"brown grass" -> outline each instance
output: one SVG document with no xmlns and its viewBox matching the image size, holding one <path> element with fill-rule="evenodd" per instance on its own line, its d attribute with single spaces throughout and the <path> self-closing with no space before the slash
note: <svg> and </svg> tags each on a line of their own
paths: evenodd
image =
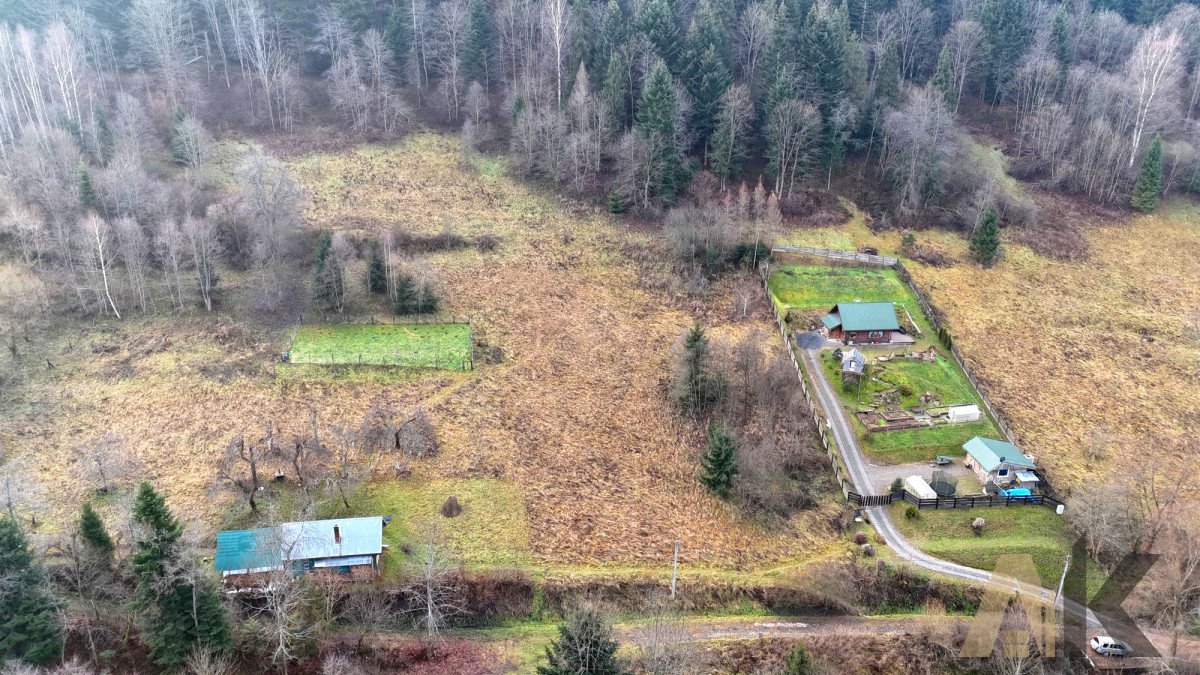
<svg viewBox="0 0 1200 675">
<path fill-rule="evenodd" d="M 271 360 L 287 341 L 286 333 L 263 333 L 228 320 L 150 318 L 44 331 L 46 349 L 60 353 L 61 367 L 47 374 L 30 365 L 30 383 L 1 412 L 0 440 L 34 456 L 45 482 L 53 488 L 58 522 L 75 509 L 85 492 L 74 478 L 70 448 L 109 429 L 118 432 L 180 513 L 214 525 L 230 499 L 209 500 L 218 450 L 236 433 L 257 434 L 270 418 L 286 433 L 302 433 L 309 406 L 316 407 L 325 425 L 357 422 L 372 400 L 383 399 L 402 411 L 422 402 L 438 429 L 443 453 L 418 465 L 413 479 L 491 477 L 513 482 L 523 493 L 533 564 L 667 565 L 675 538 L 683 542 L 682 561 L 694 566 L 743 569 L 790 564 L 826 551 L 828 510 L 798 515 L 782 530 L 765 530 L 701 488 L 694 477 L 702 435 L 679 420 L 664 404 L 671 347 L 693 318 L 644 289 L 634 265 L 622 252 L 627 244 L 649 242 L 652 233 L 633 234 L 602 214 L 564 211 L 558 203 L 508 179 L 495 159 L 465 170 L 458 165 L 456 141 L 424 134 L 395 147 L 367 146 L 339 155 L 311 155 L 292 164 L 313 195 L 307 215 L 308 227 L 337 227 L 351 221 L 360 235 L 378 233 L 399 224 L 415 232 L 440 232 L 447 217 L 465 237 L 494 231 L 503 240 L 496 254 L 466 250 L 429 256 L 445 286 L 444 311 L 473 318 L 478 337 L 503 348 L 506 361 L 467 373 L 441 373 L 385 382 L 359 377 L 274 378 Z M 715 327 L 714 337 L 736 336 L 753 325 L 770 331 L 770 323 L 763 319 Z M 727 316 L 730 298 L 721 298 L 716 316 Z M 90 343 L 112 346 L 91 351 Z"/>
</svg>

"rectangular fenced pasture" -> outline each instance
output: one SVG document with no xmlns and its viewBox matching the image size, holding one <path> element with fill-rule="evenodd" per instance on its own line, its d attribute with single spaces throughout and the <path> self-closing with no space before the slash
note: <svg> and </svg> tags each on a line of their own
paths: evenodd
<svg viewBox="0 0 1200 675">
<path fill-rule="evenodd" d="M 287 362 L 294 364 L 395 366 L 399 367 L 468 370 L 473 369 L 472 350 L 472 331 L 470 323 L 410 323 L 370 324 L 306 324 L 298 327 L 287 356 Z"/>
</svg>

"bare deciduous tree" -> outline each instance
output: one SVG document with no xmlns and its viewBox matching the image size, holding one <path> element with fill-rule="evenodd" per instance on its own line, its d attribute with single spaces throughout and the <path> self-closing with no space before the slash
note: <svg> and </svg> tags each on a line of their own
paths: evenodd
<svg viewBox="0 0 1200 675">
<path fill-rule="evenodd" d="M 185 88 L 186 67 L 189 60 L 189 34 L 184 21 L 189 14 L 181 0 L 132 0 L 126 15 L 130 44 L 143 63 L 155 71 L 173 108 L 178 106 Z"/>
<path fill-rule="evenodd" d="M 218 466 L 218 477 L 222 484 L 237 491 L 247 502 L 253 512 L 258 512 L 257 497 L 261 484 L 259 473 L 259 463 L 262 457 L 260 449 L 246 443 L 242 437 L 238 436 L 229 443 Z"/>
<path fill-rule="evenodd" d="M 75 455 L 81 466 L 81 471 L 96 491 L 102 494 L 108 494 L 116 483 L 131 476 L 136 471 L 136 463 L 129 457 L 129 451 L 120 435 L 112 432 L 107 432 L 97 438 L 75 449 Z"/>
<path fill-rule="evenodd" d="M 450 564 L 443 537 L 435 526 L 429 525 L 422 541 L 422 549 L 413 558 L 409 579 L 403 590 L 408 600 L 409 611 L 413 614 L 415 627 L 425 631 L 427 639 L 431 640 L 437 637 L 440 630 L 445 628 L 449 619 L 464 612 L 465 605 L 455 582 L 456 572 Z"/>
</svg>

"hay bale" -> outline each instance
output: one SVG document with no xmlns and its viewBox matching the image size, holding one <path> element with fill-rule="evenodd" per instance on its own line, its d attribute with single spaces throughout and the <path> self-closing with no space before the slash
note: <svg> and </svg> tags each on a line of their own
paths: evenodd
<svg viewBox="0 0 1200 675">
<path fill-rule="evenodd" d="M 973 522 L 971 526 L 976 536 L 981 536 L 986 523 L 985 524 L 985 519 L 981 517 L 976 517 Z"/>
<path fill-rule="evenodd" d="M 461 514 L 462 508 L 455 495 L 450 495 L 439 510 L 444 517 L 451 518 L 456 517 Z"/>
</svg>

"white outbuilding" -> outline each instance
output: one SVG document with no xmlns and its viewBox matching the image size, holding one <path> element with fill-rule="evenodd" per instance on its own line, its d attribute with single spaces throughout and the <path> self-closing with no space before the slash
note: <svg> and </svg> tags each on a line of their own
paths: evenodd
<svg viewBox="0 0 1200 675">
<path fill-rule="evenodd" d="M 964 405 L 952 406 L 948 408 L 948 418 L 951 423 L 956 423 L 971 422 L 979 420 L 981 416 L 981 412 L 978 405 L 973 404 L 969 405 Z"/>
<path fill-rule="evenodd" d="M 906 491 L 920 499 L 937 499 L 938 495 L 932 488 L 924 478 L 918 475 L 914 475 L 904 479 L 904 486 Z"/>
</svg>

